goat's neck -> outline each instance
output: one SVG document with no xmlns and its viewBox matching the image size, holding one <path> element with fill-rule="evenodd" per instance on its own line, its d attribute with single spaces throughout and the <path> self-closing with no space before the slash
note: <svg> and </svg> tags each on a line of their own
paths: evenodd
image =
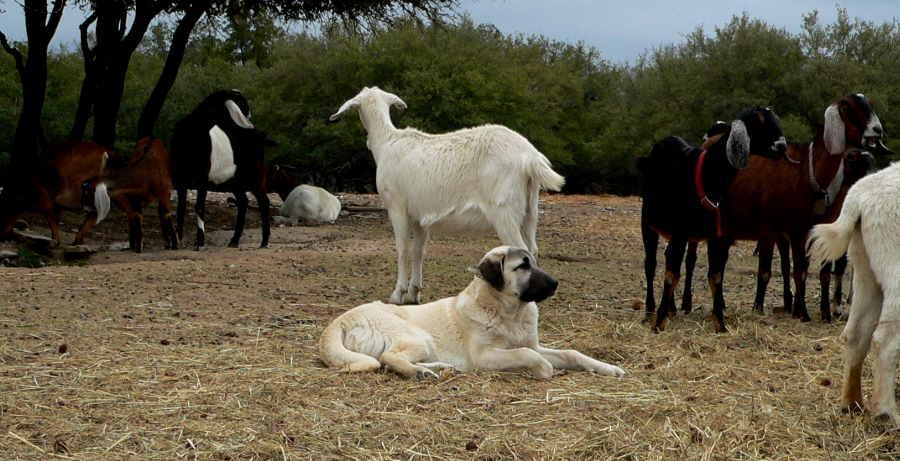
<svg viewBox="0 0 900 461">
<path fill-rule="evenodd" d="M 391 120 L 388 107 L 383 107 L 383 110 L 370 107 L 365 107 L 360 110 L 360 116 L 362 123 L 368 134 L 367 139 L 367 146 L 372 151 L 375 156 L 376 164 L 378 160 L 379 145 L 389 142 L 390 137 L 397 131 Z"/>
<path fill-rule="evenodd" d="M 701 178 L 706 196 L 714 203 L 718 202 L 723 196 L 738 172 L 738 169 L 732 166 L 727 158 L 727 154 L 725 149 L 727 137 L 722 136 L 725 138 L 721 140 L 708 149 L 701 174 Z"/>
<path fill-rule="evenodd" d="M 826 148 L 824 140 L 824 130 L 820 129 L 815 138 L 812 144 L 812 153 L 813 169 L 815 180 L 822 189 L 828 189 L 829 185 L 834 181 L 837 175 L 845 155 L 831 155 Z M 805 168 L 805 171 L 809 171 L 809 145 L 803 145 L 801 150 L 804 158 L 802 162 Z"/>
</svg>

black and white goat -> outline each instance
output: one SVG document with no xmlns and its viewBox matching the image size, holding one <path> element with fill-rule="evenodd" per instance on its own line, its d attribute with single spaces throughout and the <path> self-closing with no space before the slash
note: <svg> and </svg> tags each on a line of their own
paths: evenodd
<svg viewBox="0 0 900 461">
<path fill-rule="evenodd" d="M 186 208 L 187 189 L 193 187 L 198 191 L 195 209 L 197 216 L 197 236 L 195 248 L 199 250 L 205 248 L 205 202 L 209 183 L 220 185 L 234 194 L 238 211 L 234 234 L 228 247 L 238 247 L 243 230 L 248 203 L 247 192 L 251 192 L 258 201 L 262 225 L 261 249 L 267 247 L 270 234 L 269 201 L 265 189 L 265 147 L 267 139 L 249 120 L 250 114 L 249 104 L 241 92 L 236 90 L 221 90 L 210 95 L 190 114 L 179 121 L 174 128 L 171 146 L 171 154 L 174 171 L 174 185 L 178 195 L 177 232 L 179 239 L 183 238 L 184 221 Z"/>
</svg>

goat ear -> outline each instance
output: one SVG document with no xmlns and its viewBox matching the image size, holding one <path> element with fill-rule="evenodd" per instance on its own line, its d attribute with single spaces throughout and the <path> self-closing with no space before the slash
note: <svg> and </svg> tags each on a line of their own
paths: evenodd
<svg viewBox="0 0 900 461">
<path fill-rule="evenodd" d="M 846 148 L 845 131 L 846 127 L 840 115 L 838 105 L 833 104 L 826 109 L 824 117 L 825 121 L 824 136 L 824 140 L 827 150 L 832 154 L 841 154 Z"/>
<path fill-rule="evenodd" d="M 254 125 L 245 117 L 243 113 L 235 102 L 231 100 L 227 100 L 225 103 L 225 107 L 226 107 L 232 120 L 239 126 L 246 129 L 253 129 Z"/>
<path fill-rule="evenodd" d="M 490 258 L 486 258 L 479 263 L 476 272 L 476 276 L 488 283 L 498 291 L 502 291 L 505 285 L 505 282 L 503 274 L 503 268 L 504 258 L 496 259 Z"/>
<path fill-rule="evenodd" d="M 110 210 L 110 200 L 105 182 L 102 182 L 96 185 L 94 196 L 94 205 L 97 211 L 97 219 L 95 224 L 98 224 L 105 219 Z"/>
<path fill-rule="evenodd" d="M 726 146 L 726 152 L 729 162 L 736 168 L 742 169 L 746 167 L 749 162 L 750 144 L 750 138 L 746 126 L 742 120 L 734 120 L 731 125 L 731 129 Z"/>
<path fill-rule="evenodd" d="M 399 110 L 403 110 L 407 109 L 407 104 L 398 97 L 395 95 L 390 95 L 392 96 L 391 100 L 391 104 Z"/>
<path fill-rule="evenodd" d="M 330 121 L 334 121 L 338 119 L 342 114 L 351 109 L 358 109 L 360 105 L 359 100 L 354 98 L 349 100 L 342 105 L 338 112 L 332 115 L 329 119 Z"/>
</svg>

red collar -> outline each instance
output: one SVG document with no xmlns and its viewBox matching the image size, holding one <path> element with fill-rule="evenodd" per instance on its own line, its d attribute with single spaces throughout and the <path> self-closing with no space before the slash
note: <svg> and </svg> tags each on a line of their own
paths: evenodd
<svg viewBox="0 0 900 461">
<path fill-rule="evenodd" d="M 705 149 L 699 156 L 694 176 L 696 189 L 700 198 L 700 202 L 703 207 L 709 211 L 716 210 L 716 237 L 722 237 L 721 222 L 721 211 L 719 207 L 721 200 L 713 203 L 707 196 L 703 187 L 701 174 L 703 165 L 707 151 Z"/>
<path fill-rule="evenodd" d="M 709 211 L 718 209 L 720 201 L 713 203 L 706 194 L 702 184 L 701 172 L 707 151 L 704 150 L 700 155 L 698 159 L 694 177 L 697 191 L 700 198 L 701 205 Z"/>
</svg>

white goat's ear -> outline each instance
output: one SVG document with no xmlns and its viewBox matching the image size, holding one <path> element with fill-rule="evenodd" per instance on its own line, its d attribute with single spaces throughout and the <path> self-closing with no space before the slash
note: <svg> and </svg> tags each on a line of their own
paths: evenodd
<svg viewBox="0 0 900 461">
<path fill-rule="evenodd" d="M 233 121 L 239 126 L 246 129 L 253 129 L 254 125 L 247 119 L 242 112 L 235 102 L 231 100 L 226 100 L 225 105 Z"/>
<path fill-rule="evenodd" d="M 734 120 L 731 125 L 731 129 L 726 146 L 726 151 L 728 159 L 732 166 L 741 169 L 745 168 L 749 162 L 750 144 L 750 138 L 747 131 L 746 125 L 740 120 Z"/>
<path fill-rule="evenodd" d="M 392 97 L 390 103 L 399 110 L 403 110 L 407 109 L 407 104 L 398 97 L 395 95 L 391 95 Z"/>
<path fill-rule="evenodd" d="M 94 196 L 94 205 L 97 212 L 97 217 L 96 224 L 98 224 L 106 218 L 110 210 L 110 200 L 105 182 L 101 182 L 96 186 Z"/>
<path fill-rule="evenodd" d="M 825 121 L 824 134 L 824 140 L 827 150 L 832 154 L 840 154 L 846 149 L 845 124 L 841 118 L 837 104 L 833 104 L 826 109 L 824 117 Z"/>
<path fill-rule="evenodd" d="M 343 113 L 351 109 L 358 109 L 360 105 L 358 98 L 353 98 L 353 99 L 346 101 L 336 113 L 332 115 L 329 119 L 330 121 L 334 121 L 338 119 Z"/>
</svg>

